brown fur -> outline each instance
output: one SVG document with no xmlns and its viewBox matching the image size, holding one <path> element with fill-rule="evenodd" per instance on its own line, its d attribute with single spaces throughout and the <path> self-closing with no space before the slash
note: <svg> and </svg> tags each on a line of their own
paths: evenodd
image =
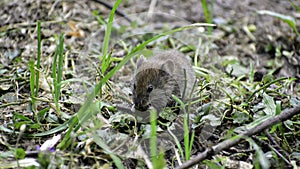
<svg viewBox="0 0 300 169">
<path fill-rule="evenodd" d="M 147 110 L 151 105 L 158 110 L 156 111 L 161 111 L 164 107 L 168 106 L 170 107 L 176 104 L 175 103 L 172 98 L 172 94 L 184 100 L 191 94 L 193 86 L 195 81 L 195 77 L 194 72 L 191 65 L 186 59 L 183 54 L 175 50 L 171 50 L 154 56 L 146 60 L 147 59 L 142 58 L 138 61 L 137 66 L 133 80 L 133 96 L 132 98 L 136 109 L 143 111 Z"/>
</svg>

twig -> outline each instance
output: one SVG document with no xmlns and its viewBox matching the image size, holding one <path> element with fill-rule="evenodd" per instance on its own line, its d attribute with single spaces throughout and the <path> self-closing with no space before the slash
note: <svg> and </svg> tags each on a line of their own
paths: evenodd
<svg viewBox="0 0 300 169">
<path fill-rule="evenodd" d="M 100 4 L 101 4 L 107 8 L 111 10 L 112 8 L 113 10 L 113 6 L 106 2 L 102 0 L 91 0 Z M 125 18 L 128 22 L 132 22 L 130 18 L 123 13 L 123 12 L 118 9 L 116 10 L 116 14 L 117 14 Z"/>
<path fill-rule="evenodd" d="M 14 29 L 22 27 L 35 27 L 37 24 L 37 22 L 24 22 L 20 23 L 13 24 L 7 25 L 5 25 L 1 27 L 0 26 L 0 31 L 8 30 L 13 29 Z M 51 24 L 63 22 L 67 21 L 63 19 L 61 20 L 45 21 L 43 21 L 43 26 L 48 25 L 46 24 Z"/>
<path fill-rule="evenodd" d="M 151 0 L 151 1 L 147 15 L 149 19 L 150 18 L 151 18 L 153 14 L 155 6 L 156 6 L 157 0 Z"/>
<path fill-rule="evenodd" d="M 206 149 L 204 152 L 200 153 L 195 157 L 190 160 L 187 161 L 180 166 L 179 166 L 174 169 L 185 169 L 190 167 L 202 161 L 207 158 L 212 156 L 218 153 L 223 150 L 233 146 L 237 144 L 241 141 L 246 137 L 251 136 L 260 132 L 276 124 L 284 121 L 288 119 L 289 119 L 295 115 L 300 114 L 300 104 L 295 107 L 290 109 L 285 110 L 278 115 L 270 118 L 269 120 L 265 121 L 259 125 L 256 126 L 251 129 L 246 131 L 241 134 L 236 136 L 235 139 L 229 139 L 222 142 L 212 147 Z"/>
<path fill-rule="evenodd" d="M 52 13 L 57 5 L 60 1 L 61 0 L 56 0 L 53 4 L 48 13 L 48 16 L 52 15 Z"/>
<path fill-rule="evenodd" d="M 28 99 L 26 100 L 25 100 L 18 102 L 11 102 L 4 104 L 0 105 L 0 108 L 4 108 L 10 106 L 16 105 L 20 105 L 31 101 Z"/>
</svg>

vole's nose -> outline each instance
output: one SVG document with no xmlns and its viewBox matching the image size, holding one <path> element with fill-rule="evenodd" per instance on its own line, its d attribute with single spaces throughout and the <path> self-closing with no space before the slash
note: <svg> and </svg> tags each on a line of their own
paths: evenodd
<svg viewBox="0 0 300 169">
<path fill-rule="evenodd" d="M 139 99 L 135 99 L 133 100 L 135 107 L 140 107 L 141 105 L 141 101 Z"/>
<path fill-rule="evenodd" d="M 141 102 L 134 102 L 134 108 L 141 111 L 146 111 L 147 110 L 149 106 L 147 105 L 145 105 Z"/>
<path fill-rule="evenodd" d="M 142 105 L 140 102 L 138 102 L 134 104 L 135 109 L 141 110 L 143 106 Z"/>
<path fill-rule="evenodd" d="M 143 107 L 142 106 L 141 100 L 136 98 L 137 99 L 133 99 L 134 107 L 134 108 L 139 110 L 141 108 L 139 107 Z"/>
</svg>

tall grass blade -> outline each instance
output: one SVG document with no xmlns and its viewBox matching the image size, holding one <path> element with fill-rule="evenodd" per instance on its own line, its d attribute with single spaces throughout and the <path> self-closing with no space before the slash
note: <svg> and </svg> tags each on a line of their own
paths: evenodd
<svg viewBox="0 0 300 169">
<path fill-rule="evenodd" d="M 111 32 L 114 16 L 115 12 L 117 8 L 121 2 L 123 0 L 116 0 L 118 1 L 114 4 L 113 8 L 110 13 L 109 18 L 106 29 L 105 34 L 102 50 L 102 55 L 103 53 L 101 66 L 102 72 L 102 74 L 106 74 L 105 73 L 110 63 L 109 55 L 108 57 L 107 55 L 109 43 Z"/>
<path fill-rule="evenodd" d="M 36 98 L 35 97 L 35 74 L 34 61 L 31 60 L 29 63 L 30 79 L 30 87 L 31 99 L 32 107 L 35 107 Z"/>
<path fill-rule="evenodd" d="M 189 122 L 188 124 L 189 119 L 189 115 L 187 111 L 186 112 L 186 107 L 182 100 L 180 100 L 177 96 L 173 95 L 172 94 L 172 98 L 180 105 L 181 110 L 183 110 L 184 114 L 184 126 L 183 124 L 184 132 L 184 145 L 185 155 L 185 159 L 186 161 L 190 159 L 190 147 L 191 141 L 190 143 Z"/>
<path fill-rule="evenodd" d="M 37 54 L 37 61 L 36 68 L 37 72 L 36 70 L 35 86 L 35 97 L 39 96 L 38 95 L 39 85 L 39 76 L 40 70 L 41 54 L 41 23 L 38 19 L 37 26 L 38 39 Z"/>
<path fill-rule="evenodd" d="M 154 110 L 153 109 L 150 113 L 150 123 L 151 127 L 150 140 L 150 149 L 151 159 L 153 167 L 153 168 L 158 169 L 163 169 L 165 166 L 164 153 L 160 151 L 159 153 L 157 150 L 158 146 L 157 145 L 157 112 Z"/>
<path fill-rule="evenodd" d="M 57 77 L 57 81 L 55 93 L 56 93 L 56 99 L 59 100 L 60 96 L 61 85 L 63 70 L 63 60 L 64 56 L 63 54 L 64 50 L 63 52 L 64 40 L 64 35 L 63 33 L 60 37 L 59 41 L 59 45 L 58 62 Z"/>
<path fill-rule="evenodd" d="M 118 169 L 125 169 L 121 160 L 118 156 L 114 155 L 114 154 L 109 148 L 95 132 L 93 135 L 93 139 L 97 145 L 98 145 L 104 150 L 106 154 L 110 155 L 111 159 L 112 158 Z"/>
<path fill-rule="evenodd" d="M 265 15 L 269 15 L 277 18 L 283 21 L 289 25 L 297 35 L 298 37 L 299 35 L 299 33 L 296 27 L 296 22 L 294 18 L 290 16 L 286 15 L 285 15 L 271 11 L 265 10 L 260 10 L 256 12 L 259 14 Z"/>
<path fill-rule="evenodd" d="M 53 85 L 54 85 L 53 90 L 54 99 L 56 110 L 59 115 L 61 115 L 60 107 L 59 106 L 58 102 L 60 98 L 61 84 L 62 80 L 63 68 L 63 60 L 64 56 L 63 54 L 64 38 L 64 34 L 60 34 L 62 35 L 59 38 L 59 43 L 54 55 L 52 67 L 52 71 Z M 66 114 L 62 114 L 66 117 L 68 116 Z"/>
<path fill-rule="evenodd" d="M 211 5 L 207 4 L 207 1 L 205 0 L 201 0 L 202 4 L 202 7 L 206 22 L 211 24 L 212 23 L 213 13 L 213 5 L 214 1 L 211 2 Z M 208 27 L 208 34 L 211 34 L 212 30 L 212 27 Z"/>
<path fill-rule="evenodd" d="M 156 134 L 157 126 L 157 115 L 155 110 L 152 110 L 150 116 L 151 122 L 150 120 L 151 125 L 151 129 L 150 144 L 150 150 L 152 163 L 155 169 L 155 166 L 157 166 L 157 158 L 156 160 L 157 156 L 157 132 Z"/>
</svg>

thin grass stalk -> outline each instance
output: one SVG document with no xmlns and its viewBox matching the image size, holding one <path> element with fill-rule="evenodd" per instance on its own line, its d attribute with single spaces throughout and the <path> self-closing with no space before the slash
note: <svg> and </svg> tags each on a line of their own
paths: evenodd
<svg viewBox="0 0 300 169">
<path fill-rule="evenodd" d="M 35 85 L 35 97 L 39 96 L 38 95 L 39 87 L 39 76 L 40 70 L 41 54 L 41 23 L 38 19 L 37 26 L 38 41 L 37 46 L 38 44 L 37 49 L 37 59 L 36 70 Z"/>
<path fill-rule="evenodd" d="M 210 5 L 208 5 L 206 0 L 201 0 L 202 4 L 202 7 L 206 21 L 206 22 L 211 24 L 212 23 L 212 19 L 213 13 L 212 4 L 210 8 L 209 6 Z M 212 30 L 212 27 L 208 27 L 208 34 L 211 34 Z M 215 3 L 213 1 L 212 0 L 211 4 Z"/>
<path fill-rule="evenodd" d="M 59 41 L 59 46 L 58 61 L 57 78 L 57 83 L 56 88 L 57 86 L 56 95 L 56 99 L 59 100 L 60 96 L 61 85 L 63 70 L 63 62 L 64 56 L 63 54 L 64 50 L 63 52 L 64 48 L 63 50 L 64 42 L 64 34 L 61 34 Z"/>
<path fill-rule="evenodd" d="M 121 2 L 123 0 L 116 0 L 118 1 L 114 4 L 113 8 L 110 13 L 109 18 L 106 29 L 104 39 L 102 50 L 102 55 L 103 53 L 102 60 L 101 68 L 102 70 L 102 74 L 104 75 L 110 63 L 110 56 L 107 56 L 108 49 L 109 43 L 111 32 L 114 16 L 115 12 L 117 8 Z"/>
<path fill-rule="evenodd" d="M 186 161 L 190 159 L 190 145 L 189 136 L 190 138 L 189 131 L 188 119 L 189 120 L 188 114 L 185 109 L 185 107 L 183 104 L 182 108 L 184 111 L 184 141 L 185 155 L 185 159 Z"/>
<path fill-rule="evenodd" d="M 53 97 L 55 104 L 56 110 L 59 115 L 61 115 L 60 107 L 59 106 L 58 102 L 60 97 L 61 83 L 62 79 L 63 63 L 63 50 L 64 36 L 62 33 L 61 36 L 59 38 L 59 43 L 57 48 L 56 49 L 54 56 L 52 65 L 52 69 L 53 87 Z M 57 62 L 58 59 L 58 64 Z"/>
<path fill-rule="evenodd" d="M 31 100 L 32 108 L 34 109 L 36 100 L 35 95 L 35 74 L 34 61 L 31 60 L 29 63 L 30 79 L 30 86 Z M 32 110 L 34 111 L 36 110 Z"/>
<path fill-rule="evenodd" d="M 157 155 L 157 132 L 156 134 L 157 126 L 157 114 L 155 110 L 152 110 L 150 114 L 150 116 L 151 122 L 150 120 L 151 128 L 150 145 L 150 151 L 152 163 L 155 169 L 155 166 L 158 166 L 157 161 L 158 163 L 157 157 L 158 153 Z"/>
</svg>

